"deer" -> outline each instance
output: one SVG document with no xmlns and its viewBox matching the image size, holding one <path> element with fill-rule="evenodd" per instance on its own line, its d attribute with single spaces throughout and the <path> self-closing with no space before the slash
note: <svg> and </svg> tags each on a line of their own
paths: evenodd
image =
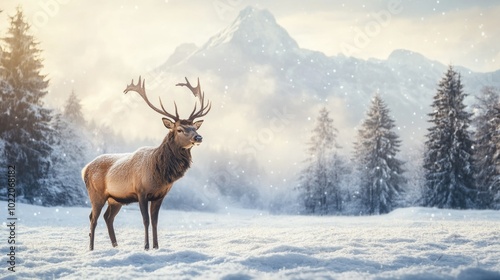
<svg viewBox="0 0 500 280">
<path fill-rule="evenodd" d="M 163 199 L 169 192 L 176 181 L 182 178 L 192 163 L 191 148 L 202 143 L 203 137 L 197 132 L 204 120 L 194 121 L 208 114 L 211 108 L 211 101 L 205 102 L 204 92 L 200 89 L 199 77 L 197 87 L 192 86 L 186 77 L 186 83 L 179 83 L 175 86 L 185 86 L 199 99 L 200 105 L 199 111 L 195 103 L 193 111 L 187 119 L 181 119 L 178 114 L 177 105 L 174 100 L 175 115 L 166 111 L 159 97 L 160 109 L 150 102 L 146 94 L 145 81 L 139 76 L 138 83 L 131 82 L 124 91 L 125 94 L 131 91 L 138 93 L 150 108 L 163 116 L 162 121 L 168 132 L 161 144 L 157 147 L 142 147 L 132 153 L 116 154 L 104 154 L 97 157 L 85 166 L 82 170 L 82 177 L 88 193 L 91 206 L 90 221 L 90 252 L 94 249 L 95 228 L 102 209 L 107 202 L 108 206 L 103 216 L 106 223 L 112 247 L 118 246 L 113 224 L 115 218 L 123 205 L 138 202 L 145 230 L 144 249 L 149 251 L 149 236 L 150 214 L 151 218 L 153 245 L 153 249 L 159 249 L 158 242 L 157 227 L 159 212 Z M 150 213 L 148 213 L 148 203 Z"/>
</svg>

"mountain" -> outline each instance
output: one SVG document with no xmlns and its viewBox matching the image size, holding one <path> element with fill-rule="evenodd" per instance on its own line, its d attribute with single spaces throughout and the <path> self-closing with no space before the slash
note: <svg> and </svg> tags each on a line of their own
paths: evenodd
<svg viewBox="0 0 500 280">
<path fill-rule="evenodd" d="M 162 72 L 171 72 L 187 68 L 200 72 L 217 72 L 219 76 L 233 79 L 243 75 L 251 74 L 252 69 L 263 65 L 271 67 L 275 80 L 286 88 L 297 92 L 303 90 L 324 98 L 331 96 L 347 96 L 347 103 L 360 104 L 352 101 L 361 101 L 366 105 L 366 99 L 375 91 L 380 91 L 384 94 L 391 95 L 388 99 L 394 99 L 408 105 L 420 105 L 429 103 L 428 97 L 433 95 L 436 84 L 447 67 L 436 61 L 429 60 L 422 55 L 408 50 L 396 50 L 385 60 L 364 60 L 340 55 L 329 57 L 320 52 L 300 48 L 296 42 L 283 27 L 279 26 L 270 11 L 247 7 L 241 11 L 239 15 L 231 25 L 212 37 L 201 47 L 185 56 L 183 60 L 179 59 L 177 50 L 160 68 Z M 457 67 L 464 79 L 466 85 L 471 93 L 476 92 L 484 85 L 493 83 L 500 75 L 499 71 L 492 73 L 477 73 L 462 67 Z"/>
<path fill-rule="evenodd" d="M 294 52 L 299 50 L 298 44 L 290 36 L 285 29 L 278 25 L 273 15 L 268 10 L 259 10 L 251 7 L 247 7 L 241 11 L 239 15 L 232 24 L 212 37 L 200 48 L 196 52 L 193 56 L 186 56 L 186 62 L 192 62 L 199 64 L 199 59 L 205 57 L 204 63 L 211 58 L 220 58 L 217 56 L 225 56 L 225 60 L 234 61 L 238 59 L 253 60 L 259 60 L 265 62 L 261 59 L 272 57 L 275 59 L 283 56 L 290 51 Z M 168 61 L 161 67 L 167 69 L 174 65 Z M 230 62 L 226 67 L 231 66 Z"/>
<path fill-rule="evenodd" d="M 281 162 L 284 166 L 299 162 L 304 158 L 304 144 L 310 137 L 309 132 L 321 106 L 326 106 L 332 113 L 334 124 L 339 130 L 340 145 L 347 149 L 351 148 L 356 127 L 363 117 L 372 96 L 376 91 L 386 101 L 396 122 L 403 142 L 403 150 L 422 144 L 431 104 L 437 85 L 448 66 L 429 59 L 418 53 L 407 50 L 394 50 L 386 60 L 372 59 L 365 60 L 341 55 L 327 56 L 321 52 L 301 48 L 285 29 L 279 25 L 269 11 L 248 7 L 243 9 L 232 24 L 210 38 L 203 46 L 196 48 L 192 45 L 181 45 L 169 59 L 157 69 L 162 81 L 173 85 L 185 76 L 194 78 L 199 76 L 207 97 L 213 101 L 214 108 L 207 118 L 212 144 L 249 157 L 257 158 L 271 167 Z M 500 71 L 488 73 L 477 73 L 463 67 L 455 66 L 462 76 L 465 91 L 470 94 L 469 104 L 475 101 L 472 97 L 484 86 L 500 86 Z"/>
<path fill-rule="evenodd" d="M 195 44 L 191 43 L 185 43 L 180 45 L 175 49 L 173 54 L 169 57 L 165 63 L 165 65 L 174 65 L 178 63 L 198 50 L 198 48 Z"/>
<path fill-rule="evenodd" d="M 226 44 L 248 50 L 253 51 L 252 56 L 260 52 L 266 53 L 271 55 L 278 54 L 283 51 L 289 49 L 298 49 L 298 44 L 290 36 L 286 30 L 277 24 L 273 15 L 268 10 L 258 10 L 252 7 L 248 7 L 241 11 L 237 19 L 230 26 L 211 38 L 201 49 L 208 49 L 220 47 Z"/>
</svg>

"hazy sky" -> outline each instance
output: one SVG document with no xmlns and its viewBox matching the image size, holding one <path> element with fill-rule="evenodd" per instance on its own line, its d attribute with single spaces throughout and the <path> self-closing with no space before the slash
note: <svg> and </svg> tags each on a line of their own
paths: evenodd
<svg viewBox="0 0 500 280">
<path fill-rule="evenodd" d="M 50 93 L 47 98 L 48 105 L 60 107 L 72 89 L 83 99 L 84 111 L 91 119 L 90 113 L 104 95 L 122 91 L 129 80 L 162 64 L 179 44 L 192 42 L 200 46 L 212 36 L 232 22 L 240 10 L 249 5 L 268 9 L 301 47 L 323 52 L 327 55 L 345 54 L 361 58 L 373 57 L 384 59 L 395 49 L 409 49 L 446 64 L 463 65 L 475 71 L 492 71 L 500 69 L 500 1 L 441 0 L 427 1 L 393 1 L 389 0 L 363 1 L 260 1 L 226 0 L 203 1 L 157 0 L 142 1 L 120 0 L 113 1 L 41 0 L 8 0 L 1 3 L 0 32 L 6 32 L 9 23 L 8 15 L 14 15 L 16 6 L 21 6 L 33 28 L 33 34 L 39 40 L 45 67 L 44 71 L 51 80 Z"/>
</svg>

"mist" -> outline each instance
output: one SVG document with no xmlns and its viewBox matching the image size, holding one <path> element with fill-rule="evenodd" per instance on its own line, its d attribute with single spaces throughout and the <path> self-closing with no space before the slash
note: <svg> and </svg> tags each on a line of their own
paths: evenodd
<svg viewBox="0 0 500 280">
<path fill-rule="evenodd" d="M 427 126 L 427 116 L 437 82 L 449 63 L 457 65 L 464 78 L 465 89 L 471 96 L 468 104 L 472 103 L 474 94 L 484 85 L 499 85 L 500 50 L 495 38 L 500 36 L 496 21 L 500 6 L 493 1 L 484 1 L 479 4 L 468 1 L 442 1 L 425 6 L 409 1 L 397 2 L 399 12 L 393 12 L 388 8 L 395 1 L 354 1 L 347 4 L 340 1 L 283 2 L 247 1 L 155 1 L 140 4 L 129 1 L 97 1 L 27 0 L 4 3 L 0 29 L 6 30 L 7 16 L 13 14 L 16 6 L 21 4 L 31 24 L 34 36 L 39 40 L 50 89 L 45 102 L 49 107 L 60 108 L 73 89 L 81 97 L 85 119 L 108 127 L 130 141 L 159 145 L 167 133 L 159 115 L 154 112 L 134 93 L 123 94 L 126 85 L 140 76 L 146 80 L 146 89 L 151 100 L 156 102 L 159 96 L 168 111 L 173 111 L 173 101 L 177 103 L 181 117 L 186 118 L 197 102 L 190 92 L 174 85 L 187 77 L 193 84 L 199 76 L 202 88 L 213 106 L 199 131 L 204 138 L 202 145 L 193 148 L 193 168 L 178 185 L 180 189 L 193 189 L 176 195 L 179 200 L 184 199 L 194 190 L 198 191 L 195 204 L 209 208 L 218 203 L 239 203 L 264 207 L 276 196 L 292 194 L 306 154 L 306 147 L 319 110 L 323 107 L 329 108 L 339 133 L 337 141 L 344 155 L 350 156 L 357 129 L 372 96 L 377 92 L 386 100 L 396 121 L 405 152 L 420 149 Z M 238 196 L 238 187 L 254 194 L 239 201 L 219 201 L 218 195 L 229 185 L 235 188 L 233 196 Z M 360 29 L 368 39 L 362 46 L 354 45 Z M 353 44 L 357 50 L 346 56 L 343 46 Z M 391 16 L 379 23 L 376 15 L 384 12 Z M 242 15 L 247 6 L 254 7 Z"/>
</svg>

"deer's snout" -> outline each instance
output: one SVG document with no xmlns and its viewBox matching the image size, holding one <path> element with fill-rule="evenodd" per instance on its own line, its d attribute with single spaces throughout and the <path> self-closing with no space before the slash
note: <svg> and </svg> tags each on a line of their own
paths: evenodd
<svg viewBox="0 0 500 280">
<path fill-rule="evenodd" d="M 196 135 L 195 137 L 194 135 L 194 139 L 195 143 L 201 143 L 203 139 L 204 138 L 200 135 Z"/>
</svg>

